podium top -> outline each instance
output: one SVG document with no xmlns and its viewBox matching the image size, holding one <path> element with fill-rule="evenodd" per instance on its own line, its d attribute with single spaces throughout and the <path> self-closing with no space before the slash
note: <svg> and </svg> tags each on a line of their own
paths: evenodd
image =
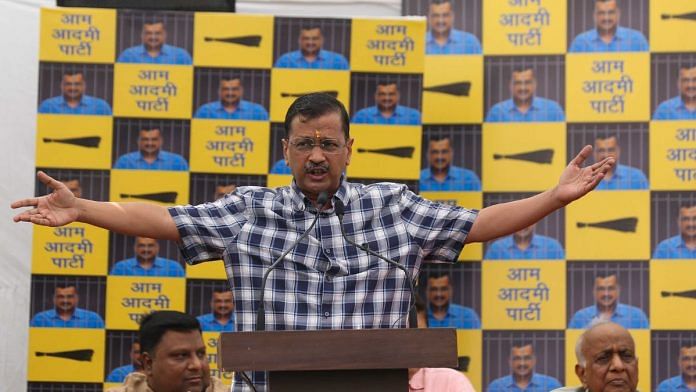
<svg viewBox="0 0 696 392">
<path fill-rule="evenodd" d="M 238 332 L 221 333 L 218 345 L 219 368 L 225 371 L 292 371 L 370 369 L 392 369 L 430 367 L 457 367 L 457 355 L 456 330 L 449 328 L 435 328 L 433 329 L 380 329 L 346 330 L 282 331 Z"/>
</svg>

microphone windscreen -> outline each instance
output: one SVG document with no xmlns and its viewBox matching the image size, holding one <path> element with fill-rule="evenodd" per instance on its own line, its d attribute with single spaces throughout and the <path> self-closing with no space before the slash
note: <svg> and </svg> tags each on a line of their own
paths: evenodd
<svg viewBox="0 0 696 392">
<path fill-rule="evenodd" d="M 341 200 L 337 198 L 335 202 L 334 203 L 334 207 L 335 213 L 339 216 L 343 216 L 344 214 L 344 205 Z"/>
</svg>

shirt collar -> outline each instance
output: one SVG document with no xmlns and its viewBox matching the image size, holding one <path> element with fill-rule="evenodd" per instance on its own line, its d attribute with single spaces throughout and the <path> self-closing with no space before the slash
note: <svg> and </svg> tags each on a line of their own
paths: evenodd
<svg viewBox="0 0 696 392">
<path fill-rule="evenodd" d="M 620 26 L 617 26 L 615 33 L 610 42 L 614 42 L 618 41 L 623 40 L 626 38 L 626 33 L 624 29 Z M 591 38 L 592 40 L 604 43 L 605 42 L 601 40 L 599 31 L 596 28 L 592 30 L 593 34 Z"/>
<path fill-rule="evenodd" d="M 451 171 L 452 166 L 450 165 L 448 168 L 446 177 L 444 181 L 442 182 L 445 182 L 449 180 L 456 180 L 457 178 L 458 177 L 452 175 L 452 169 Z M 431 181 L 440 182 L 435 179 L 433 173 L 432 168 L 428 167 L 427 175 L 426 179 Z"/>
<path fill-rule="evenodd" d="M 66 99 L 61 94 L 59 103 L 62 105 L 68 106 Z M 85 95 L 83 95 L 80 100 L 78 106 L 83 106 L 83 107 L 87 105 L 85 102 Z M 683 101 L 682 102 L 682 106 L 684 106 Z"/>
<path fill-rule="evenodd" d="M 452 43 L 458 43 L 460 42 L 459 37 L 455 34 L 455 30 L 454 29 L 450 29 L 446 45 Z M 426 37 L 426 42 L 429 44 L 436 44 L 436 42 L 433 35 L 431 30 L 428 30 Z"/>
<path fill-rule="evenodd" d="M 530 244 L 528 248 L 523 251 L 525 251 L 529 250 L 531 248 L 535 248 L 538 246 L 535 241 L 536 240 L 536 236 L 533 232 L 532 236 L 532 240 L 531 238 Z M 521 251 L 522 251 L 517 245 L 515 241 L 513 236 L 511 236 L 511 241 L 510 248 L 518 249 Z"/>
<path fill-rule="evenodd" d="M 70 320 L 82 319 L 81 318 L 83 317 L 80 317 L 77 306 L 71 315 Z M 59 313 L 54 307 L 53 312 L 52 318 L 63 320 L 59 315 Z"/>
<path fill-rule="evenodd" d="M 529 383 L 528 386 L 534 386 L 539 385 L 538 378 L 536 373 L 533 373 Z M 509 387 L 517 387 L 515 382 L 514 375 L 509 375 Z"/>
<path fill-rule="evenodd" d="M 615 309 L 611 317 L 613 318 L 616 317 L 618 318 L 625 317 L 624 306 L 620 303 L 618 301 Z M 594 307 L 595 317 L 597 317 L 600 313 L 600 312 L 597 305 L 595 303 Z"/>
<path fill-rule="evenodd" d="M 142 152 L 138 150 L 137 153 L 137 160 L 148 163 L 144 160 L 144 158 Z M 153 160 L 153 163 L 161 160 L 161 151 L 162 153 L 161 149 L 158 153 L 156 158 L 154 162 Z M 149 162 L 148 164 L 150 164 Z"/>
<path fill-rule="evenodd" d="M 297 184 L 294 178 L 293 178 L 290 195 L 292 205 L 294 210 L 301 211 L 305 211 L 309 207 L 314 208 L 310 201 L 303 193 Z M 339 199 L 346 206 L 349 204 L 350 194 L 349 184 L 346 180 L 345 175 L 341 175 L 340 185 L 332 197 Z"/>
<path fill-rule="evenodd" d="M 540 109 L 539 105 L 539 101 L 534 97 L 533 96 L 531 104 L 529 110 L 524 114 L 528 113 L 533 110 L 538 110 Z M 522 113 L 517 107 L 514 101 L 514 98 L 510 98 L 510 106 L 509 111 L 513 111 L 517 112 Z"/>
<path fill-rule="evenodd" d="M 163 56 L 168 54 L 168 46 L 167 44 L 163 44 L 158 54 L 155 58 Z M 141 54 L 144 55 L 152 57 L 153 56 L 150 56 L 144 44 L 141 44 L 139 47 Z"/>
</svg>

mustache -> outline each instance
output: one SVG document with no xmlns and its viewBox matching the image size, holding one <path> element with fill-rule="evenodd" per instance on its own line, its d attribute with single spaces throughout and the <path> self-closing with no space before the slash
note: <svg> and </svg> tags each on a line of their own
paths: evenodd
<svg viewBox="0 0 696 392">
<path fill-rule="evenodd" d="M 304 165 L 304 170 L 306 173 L 311 171 L 320 170 L 324 172 L 328 172 L 329 168 L 329 167 L 328 163 L 323 163 L 315 164 L 311 162 L 309 162 Z"/>
</svg>

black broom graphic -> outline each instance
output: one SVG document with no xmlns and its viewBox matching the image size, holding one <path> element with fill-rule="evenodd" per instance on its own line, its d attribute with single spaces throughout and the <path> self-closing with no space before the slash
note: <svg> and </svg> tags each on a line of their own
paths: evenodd
<svg viewBox="0 0 696 392">
<path fill-rule="evenodd" d="M 577 228 L 595 228 L 611 230 L 622 232 L 635 232 L 638 222 L 638 218 L 634 217 L 630 217 L 626 218 L 622 218 L 613 220 L 590 223 L 577 222 Z"/>
<path fill-rule="evenodd" d="M 469 96 L 470 86 L 471 88 L 471 82 L 467 81 L 462 82 L 456 82 L 447 84 L 439 85 L 432 86 L 423 88 L 424 91 L 446 94 L 456 96 Z"/>
<path fill-rule="evenodd" d="M 661 291 L 661 296 L 664 297 L 679 297 L 692 299 L 696 299 L 696 290 L 688 290 L 684 291 L 676 292 L 665 291 Z"/>
<path fill-rule="evenodd" d="M 456 370 L 467 372 L 469 367 L 470 361 L 470 357 L 468 356 L 459 356 L 458 359 L 458 364 Z"/>
<path fill-rule="evenodd" d="M 82 147 L 93 148 L 98 148 L 102 137 L 96 136 L 86 136 L 88 137 L 64 138 L 60 139 L 52 138 L 43 138 L 43 143 L 57 143 L 68 144 Z"/>
<path fill-rule="evenodd" d="M 57 352 L 40 352 L 38 351 L 34 353 L 38 357 L 42 357 L 44 356 L 49 357 L 53 357 L 86 362 L 90 362 L 95 351 L 91 349 L 80 349 L 78 350 L 65 351 Z"/>
<path fill-rule="evenodd" d="M 400 158 L 412 158 L 415 148 L 416 147 L 408 146 L 406 147 L 378 148 L 376 149 L 359 148 L 357 149 L 358 153 L 370 153 L 386 155 L 395 157 Z"/>
<path fill-rule="evenodd" d="M 130 198 L 141 199 L 159 202 L 164 203 L 175 203 L 178 193 L 176 192 L 160 192 L 158 193 L 134 194 L 120 194 L 120 198 Z"/>
<path fill-rule="evenodd" d="M 339 95 L 338 91 L 332 90 L 327 90 L 323 91 L 306 92 L 298 93 L 293 93 L 281 92 L 280 96 L 284 98 L 291 97 L 298 97 L 303 96 L 309 94 L 317 93 L 321 93 L 329 95 L 335 98 Z"/>
<path fill-rule="evenodd" d="M 680 19 L 685 20 L 696 21 L 696 12 L 687 12 L 689 13 L 675 14 L 663 14 L 661 15 L 661 19 L 665 20 L 674 19 Z"/>
<path fill-rule="evenodd" d="M 250 47 L 259 47 L 263 36 L 257 35 L 245 35 L 247 36 L 223 37 L 205 37 L 204 40 L 206 42 L 220 42 L 224 43 L 235 44 Z"/>
<path fill-rule="evenodd" d="M 493 157 L 496 160 L 506 159 L 513 160 L 519 160 L 542 164 L 551 164 L 553 159 L 554 151 L 553 149 L 543 149 L 514 154 L 494 154 Z"/>
</svg>

